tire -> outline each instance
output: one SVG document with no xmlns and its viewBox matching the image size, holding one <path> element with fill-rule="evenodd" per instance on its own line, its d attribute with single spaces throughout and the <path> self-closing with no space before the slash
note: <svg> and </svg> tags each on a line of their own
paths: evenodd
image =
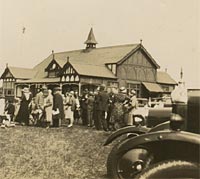
<svg viewBox="0 0 200 179">
<path fill-rule="evenodd" d="M 192 162 L 179 160 L 169 160 L 167 161 L 160 162 L 156 164 L 155 164 L 144 170 L 135 178 L 140 179 L 146 179 L 163 178 L 200 178 L 200 174 L 199 171 L 200 167 L 199 164 L 196 164 Z"/>
<path fill-rule="evenodd" d="M 151 156 L 147 150 L 143 148 L 139 148 L 133 149 L 130 151 L 126 152 L 122 154 L 118 154 L 118 149 L 121 143 L 122 142 L 120 142 L 113 147 L 107 159 L 107 176 L 111 178 L 117 179 L 122 178 L 133 178 L 142 170 L 133 171 L 132 173 L 132 163 L 135 163 L 132 161 L 136 161 L 134 162 L 138 164 L 141 164 L 137 162 L 144 161 L 142 164 L 142 169 L 146 168 L 150 164 L 153 159 L 152 154 Z M 129 157 L 134 156 L 132 152 L 133 152 L 141 158 L 137 158 L 129 161 Z M 123 158 L 125 155 L 126 159 L 124 160 Z M 126 139 L 123 141 L 128 140 L 130 139 Z"/>
<path fill-rule="evenodd" d="M 118 150 L 119 145 L 120 147 L 121 142 L 126 141 L 124 140 L 128 140 L 126 138 L 124 139 L 115 145 L 113 147 L 111 151 L 108 156 L 107 161 L 107 165 L 106 163 L 107 169 L 107 176 L 111 177 L 112 179 L 113 177 L 113 167 L 114 163 L 113 159 L 115 155 Z"/>
</svg>

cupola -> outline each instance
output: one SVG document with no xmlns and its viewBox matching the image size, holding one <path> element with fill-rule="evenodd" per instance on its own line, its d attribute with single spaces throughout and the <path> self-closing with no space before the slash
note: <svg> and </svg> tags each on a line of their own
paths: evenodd
<svg viewBox="0 0 200 179">
<path fill-rule="evenodd" d="M 87 39 L 85 42 L 86 46 L 86 49 L 89 49 L 96 48 L 97 41 L 96 40 L 93 32 L 93 28 L 91 28 Z"/>
</svg>

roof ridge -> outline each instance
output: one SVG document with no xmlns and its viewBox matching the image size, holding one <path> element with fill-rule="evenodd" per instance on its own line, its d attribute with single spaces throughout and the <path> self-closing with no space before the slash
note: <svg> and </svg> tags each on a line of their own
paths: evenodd
<svg viewBox="0 0 200 179">
<path fill-rule="evenodd" d="M 31 70 L 35 70 L 33 68 L 29 68 L 21 67 L 12 66 L 8 66 L 8 68 L 15 68 L 20 69 Z"/>
<path fill-rule="evenodd" d="M 129 44 L 117 45 L 108 46 L 104 47 L 106 46 L 102 47 L 99 47 L 92 50 L 93 52 L 93 50 L 97 50 L 109 48 L 119 47 L 128 46 L 134 46 L 135 45 L 136 46 L 140 44 L 141 43 L 137 43 L 133 44 Z M 53 53 L 55 54 L 59 54 L 69 52 L 73 52 L 82 51 L 86 49 L 78 49 L 80 50 L 75 50 L 65 51 Z"/>
<path fill-rule="evenodd" d="M 81 65 L 86 65 L 99 66 L 106 66 L 106 64 L 100 64 L 86 63 L 80 63 L 72 61 L 69 62 L 69 63 Z"/>
</svg>

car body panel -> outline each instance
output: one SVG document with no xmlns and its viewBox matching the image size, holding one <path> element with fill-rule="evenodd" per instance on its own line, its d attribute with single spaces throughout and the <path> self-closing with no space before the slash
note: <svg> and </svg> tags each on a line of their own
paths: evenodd
<svg viewBox="0 0 200 179">
<path fill-rule="evenodd" d="M 149 128 L 144 127 L 140 126 L 141 127 L 130 126 L 129 126 L 122 128 L 117 130 L 117 131 L 113 133 L 109 136 L 104 144 L 104 146 L 105 146 L 111 143 L 112 141 L 121 136 L 124 134 L 131 133 L 140 134 L 138 135 L 143 134 L 149 131 Z"/>
<path fill-rule="evenodd" d="M 200 142 L 199 135 L 197 134 L 181 131 L 176 131 L 166 130 L 168 131 L 163 131 L 153 132 L 145 134 L 132 138 L 121 143 L 121 144 L 119 147 L 118 153 L 130 150 L 140 145 L 144 145 L 148 143 L 160 142 L 161 146 L 163 141 L 181 141 L 187 143 L 195 144 L 196 145 L 200 145 Z"/>
</svg>

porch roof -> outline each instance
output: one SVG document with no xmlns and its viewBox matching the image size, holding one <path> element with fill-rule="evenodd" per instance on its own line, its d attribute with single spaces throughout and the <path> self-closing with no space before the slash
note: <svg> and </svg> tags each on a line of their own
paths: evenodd
<svg viewBox="0 0 200 179">
<path fill-rule="evenodd" d="M 144 82 L 142 83 L 149 92 L 163 92 L 163 90 L 159 85 L 155 83 Z"/>
<path fill-rule="evenodd" d="M 24 83 L 22 84 L 27 83 L 51 83 L 60 82 L 60 78 L 32 78 L 34 79 L 24 80 L 19 80 L 15 83 L 21 84 L 19 83 Z"/>
</svg>

